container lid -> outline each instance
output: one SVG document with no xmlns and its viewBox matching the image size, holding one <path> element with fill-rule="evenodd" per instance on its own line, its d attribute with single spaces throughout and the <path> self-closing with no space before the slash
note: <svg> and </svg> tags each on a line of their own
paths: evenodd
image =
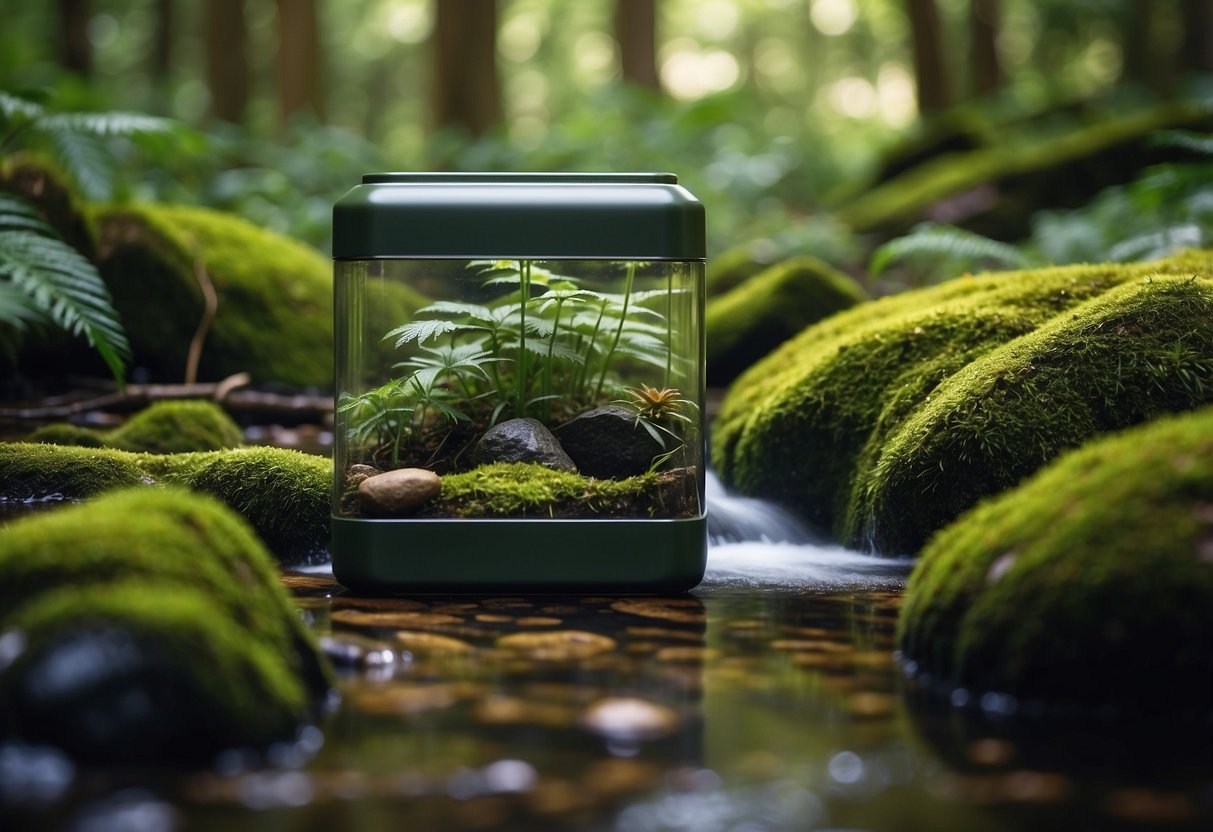
<svg viewBox="0 0 1213 832">
<path fill-rule="evenodd" d="M 376 173 L 364 175 L 362 184 L 353 188 L 336 203 L 333 214 L 333 257 L 340 259 L 387 257 L 478 259 L 482 258 L 691 260 L 705 258 L 704 206 L 669 173 Z"/>
</svg>

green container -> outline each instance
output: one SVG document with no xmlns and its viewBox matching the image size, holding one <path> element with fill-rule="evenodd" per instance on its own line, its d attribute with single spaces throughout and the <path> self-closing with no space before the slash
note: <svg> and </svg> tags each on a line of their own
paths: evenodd
<svg viewBox="0 0 1213 832">
<path fill-rule="evenodd" d="M 669 174 L 369 174 L 334 206 L 336 424 L 332 554 L 335 575 L 350 588 L 377 591 L 562 591 L 669 592 L 690 589 L 702 579 L 706 558 L 704 499 L 704 207 Z"/>
</svg>

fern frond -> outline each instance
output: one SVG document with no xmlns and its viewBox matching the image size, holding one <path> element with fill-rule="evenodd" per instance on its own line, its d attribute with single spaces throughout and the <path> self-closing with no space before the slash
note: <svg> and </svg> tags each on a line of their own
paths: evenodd
<svg viewBox="0 0 1213 832">
<path fill-rule="evenodd" d="M 55 232 L 48 224 L 44 222 L 34 207 L 27 201 L 13 195 L 0 192 L 0 229 L 15 230 L 24 230 L 54 236 Z"/>
<path fill-rule="evenodd" d="M 38 121 L 41 128 L 52 130 L 62 129 L 98 137 L 137 136 L 172 133 L 179 129 L 177 123 L 168 119 L 133 112 L 78 112 L 45 116 Z"/>
<path fill-rule="evenodd" d="M 1171 148 L 1183 150 L 1203 156 L 1213 156 L 1213 136 L 1193 131 L 1183 130 L 1170 130 L 1157 133 L 1150 137 L 1149 144 L 1154 147 L 1161 148 Z"/>
<path fill-rule="evenodd" d="M 32 121 L 43 115 L 44 111 L 42 107 L 35 103 L 8 93 L 0 92 L 0 119 L 7 122 L 17 119 L 27 121 Z"/>
<path fill-rule="evenodd" d="M 382 340 L 396 339 L 394 346 L 400 347 L 415 340 L 419 344 L 451 332 L 466 330 L 470 328 L 451 321 L 440 319 L 436 320 L 428 320 L 414 321 L 389 331 Z"/>
<path fill-rule="evenodd" d="M 1146 261 L 1158 259 L 1184 248 L 1195 248 L 1204 245 L 1205 236 L 1202 228 L 1192 222 L 1168 227 L 1152 232 L 1129 238 L 1111 247 L 1108 252 L 1108 258 L 1113 262 Z"/>
<path fill-rule="evenodd" d="M 928 225 L 920 225 L 909 234 L 886 243 L 876 250 L 869 264 L 869 271 L 874 276 L 878 275 L 893 262 L 924 255 L 949 258 L 973 263 L 990 261 L 1010 268 L 1023 268 L 1030 265 L 1030 258 L 1016 247 L 952 226 Z"/>
<path fill-rule="evenodd" d="M 447 301 L 437 301 L 419 310 L 414 314 L 421 315 L 437 314 L 448 315 L 465 315 L 475 320 L 492 322 L 492 311 L 487 307 L 475 304 Z"/>
<path fill-rule="evenodd" d="M 131 355 L 129 345 L 107 289 L 93 265 L 62 240 L 17 230 L 0 230 L 0 274 L 7 275 L 14 285 L 31 299 L 33 306 L 71 334 L 83 335 L 98 352 L 120 382 Z"/>
<path fill-rule="evenodd" d="M 87 200 L 102 201 L 111 198 L 113 178 L 113 163 L 110 155 L 99 139 L 88 134 L 75 131 L 62 124 L 54 124 L 50 118 L 40 120 L 31 126 L 30 133 L 44 138 L 49 145 L 55 160 L 63 172 L 77 187 Z"/>
<path fill-rule="evenodd" d="M 24 331 L 29 323 L 41 322 L 46 318 L 27 293 L 11 282 L 5 281 L 0 281 L 0 323 L 7 324 L 20 331 Z"/>
</svg>

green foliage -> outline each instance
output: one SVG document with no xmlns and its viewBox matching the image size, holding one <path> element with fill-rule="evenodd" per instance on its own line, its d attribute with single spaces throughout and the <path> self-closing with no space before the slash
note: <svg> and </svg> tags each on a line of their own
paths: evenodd
<svg viewBox="0 0 1213 832">
<path fill-rule="evenodd" d="M 118 137 L 148 144 L 167 137 L 184 137 L 189 133 L 183 126 L 171 120 L 138 113 L 118 112 L 76 113 L 53 113 L 36 103 L 0 91 L 0 155 L 6 155 L 19 148 L 49 152 L 62 171 L 83 196 L 91 200 L 111 199 L 114 189 L 114 157 L 104 140 Z"/>
<path fill-rule="evenodd" d="M 918 265 L 924 262 L 934 266 L 933 274 L 950 276 L 960 268 L 974 271 L 983 265 L 1007 268 L 1028 268 L 1034 264 L 1029 256 L 1016 247 L 954 226 L 943 226 L 932 223 L 918 225 L 909 235 L 895 239 L 879 247 L 870 260 L 869 271 L 875 278 L 893 263 L 911 261 Z M 942 261 L 950 266 L 944 269 L 937 268 Z"/>
<path fill-rule="evenodd" d="M 639 263 L 625 263 L 622 293 L 600 292 L 582 288 L 577 278 L 553 273 L 528 261 L 473 261 L 468 268 L 478 270 L 482 287 L 505 293 L 493 306 L 439 301 L 416 311 L 418 317 L 387 332 L 382 339 L 400 348 L 414 347 L 413 355 L 395 366 L 409 372 L 359 396 L 347 396 L 338 404 L 351 441 L 377 458 L 397 465 L 403 458 L 415 460 L 442 447 L 455 422 L 471 421 L 480 431 L 502 419 L 532 416 L 546 422 L 559 421 L 608 401 L 620 388 L 619 366 L 647 366 L 667 378 L 683 358 L 672 355 L 673 330 L 666 316 L 647 304 L 669 297 L 676 289 L 637 291 L 634 286 Z"/>
<path fill-rule="evenodd" d="M 97 351 L 120 384 L 127 364 L 131 357 L 130 347 L 108 291 L 94 265 L 61 240 L 30 204 L 15 196 L 0 193 L 0 322 L 22 329 L 30 323 L 51 322 L 74 335 L 82 335 Z"/>
</svg>

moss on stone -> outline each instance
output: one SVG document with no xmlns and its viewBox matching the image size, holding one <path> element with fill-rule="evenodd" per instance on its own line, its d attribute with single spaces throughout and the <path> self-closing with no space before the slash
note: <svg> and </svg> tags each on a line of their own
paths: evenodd
<svg viewBox="0 0 1213 832">
<path fill-rule="evenodd" d="M 1133 712 L 1148 711 L 1167 714 L 1178 708 L 1208 712 L 1213 703 L 1208 681 L 1213 675 L 1213 565 L 1213 407 L 1166 418 L 1096 441 L 1061 457 L 1016 488 L 981 504 L 932 538 L 911 577 L 898 626 L 899 645 L 904 654 L 937 679 L 982 691 L 993 690 L 1045 701 L 1117 706 Z"/>
<path fill-rule="evenodd" d="M 813 257 L 796 257 L 778 264 L 748 279 L 740 285 L 708 302 L 705 317 L 707 336 L 707 377 L 710 385 L 724 385 L 784 341 L 803 331 L 807 326 L 867 299 L 866 293 L 853 279 Z"/>
<path fill-rule="evenodd" d="M 203 314 L 203 299 L 196 272 L 203 268 L 219 295 L 218 309 L 204 343 L 199 368 L 199 378 L 216 380 L 241 371 L 249 371 L 257 382 L 274 381 L 295 385 L 329 387 L 332 383 L 333 325 L 331 263 L 308 246 L 265 230 L 236 217 L 201 208 L 163 205 L 125 205 L 100 209 L 95 215 L 100 269 L 128 331 L 138 365 L 148 367 L 157 377 L 176 380 L 183 374 L 188 347 Z M 425 301 L 405 287 L 391 285 L 385 293 L 384 302 L 400 307 L 392 314 L 402 320 Z"/>
<path fill-rule="evenodd" d="M 294 451 L 262 447 L 186 454 L 139 454 L 107 449 L 88 449 L 24 443 L 0 443 L 0 497 L 13 500 L 36 499 L 56 494 L 69 499 L 82 499 L 127 485 L 175 484 L 214 495 L 245 518 L 280 559 L 292 562 L 312 556 L 327 547 L 332 477 L 330 461 Z"/>
<path fill-rule="evenodd" d="M 441 496 L 422 508 L 418 516 L 428 517 L 515 518 L 529 517 L 546 518 L 631 517 L 644 516 L 667 517 L 680 516 L 684 508 L 685 471 L 656 472 L 618 480 L 589 478 L 576 473 L 552 470 L 541 465 L 528 463 L 496 463 L 443 477 Z"/>
<path fill-rule="evenodd" d="M 1023 225 L 1034 210 L 1082 202 L 1106 186 L 1126 181 L 1141 168 L 1146 138 L 1161 129 L 1207 124 L 1208 115 L 1200 105 L 1180 102 L 1104 121 L 1058 136 L 1010 138 L 993 145 L 966 152 L 945 154 L 919 165 L 856 198 L 839 211 L 839 218 L 858 232 L 904 229 L 923 218 L 927 209 L 948 198 L 981 187 L 997 187 L 991 207 L 998 205 L 1002 234 L 1027 230 L 1007 228 L 1008 223 Z"/>
<path fill-rule="evenodd" d="M 240 429 L 220 406 L 208 400 L 158 401 L 133 416 L 125 424 L 105 435 L 106 445 L 123 450 L 153 453 L 182 453 L 196 451 L 218 450 L 236 447 L 243 443 L 243 435 Z"/>
<path fill-rule="evenodd" d="M 1078 266 L 960 278 L 931 288 L 885 298 L 844 311 L 808 329 L 780 347 L 741 376 L 728 392 L 713 431 L 713 463 L 724 482 L 748 495 L 767 497 L 794 507 L 822 529 L 862 545 L 865 530 L 856 524 L 852 503 L 868 472 L 880 462 L 886 440 L 899 430 L 903 421 L 936 398 L 936 388 L 971 362 L 1118 285 L 1150 275 L 1213 274 L 1213 254 L 1194 251 L 1152 264 Z"/>
<path fill-rule="evenodd" d="M 705 285 L 707 298 L 712 298 L 725 293 L 741 285 L 751 277 L 773 266 L 777 259 L 777 248 L 774 244 L 763 241 L 751 241 L 733 247 L 722 252 L 708 261 Z"/>
<path fill-rule="evenodd" d="M 250 520 L 265 543 L 280 557 L 289 561 L 309 560 L 327 551 L 333 477 L 331 462 L 324 458 L 292 451 L 258 447 L 210 454 L 191 454 L 176 469 L 163 472 L 165 480 L 217 496 L 231 508 Z"/>
<path fill-rule="evenodd" d="M 140 755 L 195 756 L 233 745 L 262 744 L 287 738 L 307 715 L 309 705 L 331 681 L 311 639 L 281 585 L 266 550 L 240 518 L 209 497 L 172 489 L 136 489 L 110 494 L 86 504 L 19 520 L 0 532 L 0 626 L 21 631 L 26 643 L 20 659 L 0 673 L 0 701 L 6 711 L 16 711 L 22 737 L 36 741 L 51 741 L 89 757 L 124 739 L 116 736 L 100 744 L 85 731 L 65 731 L 41 723 L 58 704 L 45 705 L 23 688 L 23 677 L 44 652 L 62 646 L 62 639 L 116 631 L 140 644 L 141 684 L 186 700 L 184 704 L 153 702 L 140 720 L 179 714 L 196 722 L 189 725 L 158 725 L 180 733 L 187 748 L 160 747 L 155 736 L 139 737 Z M 97 684 L 95 695 L 113 694 L 104 681 L 108 668 L 95 668 L 73 681 L 58 681 L 55 696 L 87 695 L 91 689 L 75 690 L 75 686 Z M 125 757 L 124 749 L 109 747 L 109 756 Z M 76 716 L 61 714 L 69 725 Z M 117 675 L 134 671 L 117 667 Z"/>
<path fill-rule="evenodd" d="M 932 533 L 984 497 L 1008 488 L 1060 453 L 1100 434 L 1138 424 L 1165 413 L 1188 410 L 1213 400 L 1213 278 L 1159 276 L 1130 282 L 1053 319 L 1035 331 L 987 353 L 942 382 L 882 441 L 879 454 L 856 480 L 845 532 L 850 543 L 867 542 L 881 551 L 915 552 Z"/>
<path fill-rule="evenodd" d="M 28 442 L 67 446 L 96 448 L 107 447 L 106 437 L 103 432 L 94 430 L 69 423 L 51 423 L 40 427 L 33 431 L 27 438 Z"/>
</svg>

